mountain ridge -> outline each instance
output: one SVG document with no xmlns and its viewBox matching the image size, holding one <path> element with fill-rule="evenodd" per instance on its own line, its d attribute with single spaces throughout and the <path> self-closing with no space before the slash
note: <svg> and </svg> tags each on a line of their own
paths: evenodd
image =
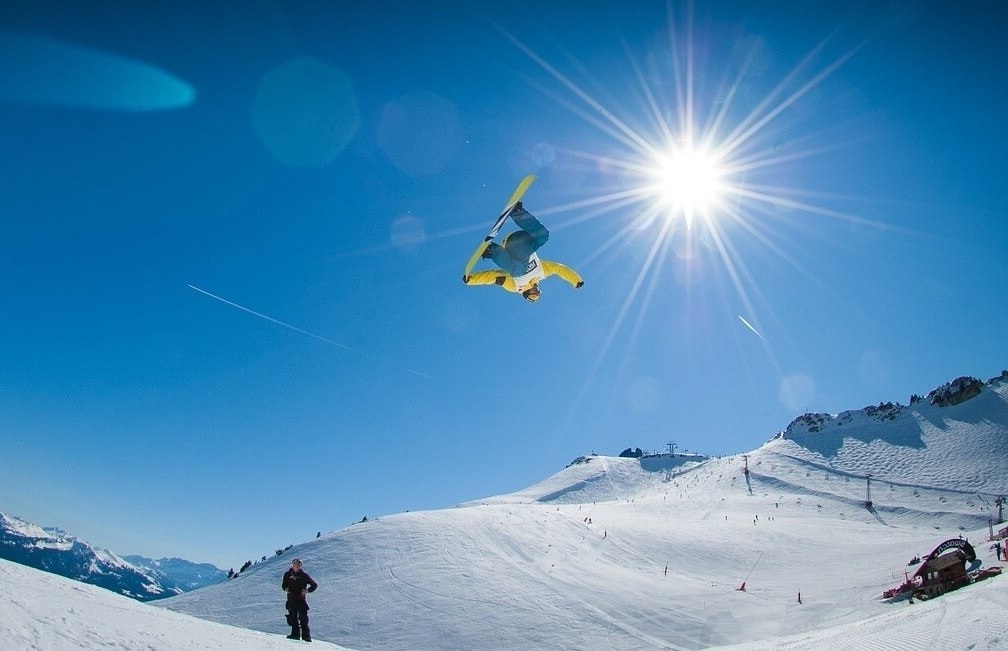
<svg viewBox="0 0 1008 651">
<path fill-rule="evenodd" d="M 131 558 L 141 562 L 135 563 L 109 550 L 96 547 L 57 527 L 43 527 L 14 516 L 0 512 L 0 558 L 100 587 L 142 601 L 156 600 L 215 583 L 226 576 L 219 568 L 220 578 L 213 574 L 209 564 L 197 564 L 179 559 L 167 564 L 135 556 Z"/>
</svg>

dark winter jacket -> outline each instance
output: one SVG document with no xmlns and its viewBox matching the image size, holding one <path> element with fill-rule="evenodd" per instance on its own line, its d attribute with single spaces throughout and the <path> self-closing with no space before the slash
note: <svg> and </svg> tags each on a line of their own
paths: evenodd
<svg viewBox="0 0 1008 651">
<path fill-rule="evenodd" d="M 319 585 L 303 570 L 294 573 L 293 569 L 288 569 L 283 576 L 281 588 L 288 593 L 288 603 L 306 603 L 305 594 L 315 591 Z"/>
</svg>

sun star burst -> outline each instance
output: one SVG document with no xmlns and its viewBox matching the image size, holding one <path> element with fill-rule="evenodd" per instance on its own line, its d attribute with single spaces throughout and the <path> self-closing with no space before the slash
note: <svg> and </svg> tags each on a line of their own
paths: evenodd
<svg viewBox="0 0 1008 651">
<path fill-rule="evenodd" d="M 754 90 L 750 67 L 759 64 L 759 51 L 741 46 L 725 63 L 705 55 L 704 39 L 695 39 L 691 4 L 680 31 L 669 4 L 668 41 L 652 48 L 652 54 L 639 59 L 627 48 L 629 69 L 638 82 L 632 94 L 641 101 L 607 105 L 511 34 L 503 34 L 553 78 L 541 88 L 595 130 L 606 144 L 561 150 L 565 158 L 587 162 L 589 170 L 597 170 L 601 181 L 593 195 L 556 208 L 580 211 L 573 224 L 615 212 L 626 219 L 587 259 L 587 263 L 612 256 L 614 251 L 639 244 L 641 267 L 629 281 L 592 373 L 593 378 L 635 306 L 639 313 L 630 337 L 634 337 L 651 304 L 673 280 L 690 289 L 694 282 L 734 288 L 734 292 L 717 291 L 726 302 L 724 313 L 751 315 L 741 323 L 761 339 L 772 358 L 752 297 L 761 295 L 756 276 L 747 266 L 746 253 L 763 247 L 793 265 L 790 255 L 774 239 L 782 209 L 857 223 L 861 219 L 817 202 L 817 197 L 831 197 L 791 185 L 788 180 L 799 160 L 821 155 L 838 145 L 815 143 L 816 131 L 793 135 L 792 109 L 857 52 L 861 46 L 853 47 L 815 71 L 830 39 L 819 42 L 774 86 L 767 85 L 764 96 Z"/>
<path fill-rule="evenodd" d="M 692 225 L 693 215 L 700 215 L 710 219 L 716 208 L 722 201 L 722 195 L 726 188 L 723 182 L 725 171 L 718 157 L 706 148 L 690 146 L 672 148 L 667 152 L 657 155 L 647 175 L 654 181 L 647 189 L 667 215 L 673 218 L 679 214 L 683 215 L 688 227 Z"/>
</svg>

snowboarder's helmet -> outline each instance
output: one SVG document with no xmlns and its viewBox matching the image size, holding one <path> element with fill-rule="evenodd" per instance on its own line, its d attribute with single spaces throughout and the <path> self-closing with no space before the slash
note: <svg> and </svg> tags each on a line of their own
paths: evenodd
<svg viewBox="0 0 1008 651">
<path fill-rule="evenodd" d="M 302 561 L 298 558 L 295 558 L 294 560 L 293 558 L 292 565 L 302 566 Z"/>
<path fill-rule="evenodd" d="M 533 284 L 531 287 L 522 292 L 523 297 L 527 300 L 531 302 L 535 302 L 540 298 L 541 294 L 538 284 Z"/>
</svg>

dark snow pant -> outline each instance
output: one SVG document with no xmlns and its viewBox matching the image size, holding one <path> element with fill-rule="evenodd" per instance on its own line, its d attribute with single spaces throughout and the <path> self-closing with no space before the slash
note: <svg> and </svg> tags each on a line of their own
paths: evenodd
<svg viewBox="0 0 1008 651">
<path fill-rule="evenodd" d="M 306 602 L 300 601 L 288 601 L 286 606 L 287 608 L 287 623 L 292 627 L 291 636 L 307 640 L 311 640 L 310 635 L 308 612 L 309 607 Z"/>
<path fill-rule="evenodd" d="M 515 276 L 523 275 L 527 270 L 530 256 L 548 240 L 549 233 L 545 226 L 529 212 L 523 209 L 519 212 L 513 212 L 511 218 L 523 229 L 510 234 L 505 238 L 503 247 L 492 242 L 488 249 L 491 258 L 499 267 Z"/>
</svg>

